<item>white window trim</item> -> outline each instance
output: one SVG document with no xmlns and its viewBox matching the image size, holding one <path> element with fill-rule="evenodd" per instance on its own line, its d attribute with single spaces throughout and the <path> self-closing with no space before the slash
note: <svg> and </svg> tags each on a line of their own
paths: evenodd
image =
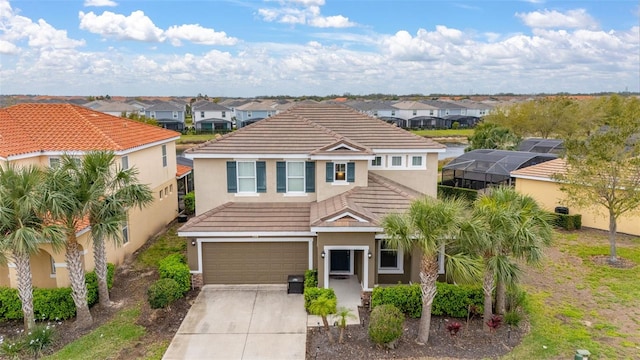
<svg viewBox="0 0 640 360">
<path fill-rule="evenodd" d="M 381 255 L 383 250 L 382 245 L 385 240 L 380 240 L 378 248 L 377 265 L 379 274 L 404 274 L 404 252 L 401 246 L 396 250 L 397 254 L 397 262 L 396 267 L 381 267 L 381 261 L 382 257 Z M 387 249 L 383 249 L 386 251 L 391 251 L 393 250 Z"/>
<path fill-rule="evenodd" d="M 286 194 L 291 195 L 302 195 L 306 194 L 306 165 L 304 161 L 287 161 L 285 170 L 286 182 Z M 289 189 L 289 182 L 290 178 L 289 171 L 289 164 L 292 163 L 302 164 L 302 191 L 293 191 Z M 293 179 L 301 179 L 298 175 L 297 177 L 290 177 Z M 346 177 L 346 172 L 345 175 Z"/>
<path fill-rule="evenodd" d="M 374 159 L 369 162 L 369 168 L 375 169 L 379 169 L 384 168 L 385 163 L 384 158 L 385 160 L 385 157 L 380 155 L 378 155 L 374 157 Z M 372 162 L 376 160 L 376 159 L 380 158 L 380 165 L 373 165 Z"/>
<path fill-rule="evenodd" d="M 129 229 L 128 224 L 126 221 L 122 227 L 123 242 L 123 246 L 125 246 L 129 244 L 131 242 Z M 125 240 L 125 231 L 126 233 L 126 243 Z"/>
<path fill-rule="evenodd" d="M 127 170 L 129 168 L 129 164 L 128 157 L 127 155 L 123 155 L 121 158 L 121 164 L 122 170 Z M 125 165 L 126 162 L 126 167 Z"/>
<path fill-rule="evenodd" d="M 242 196 L 257 196 L 257 174 L 256 161 L 236 161 L 236 171 L 237 195 Z M 253 185 L 254 183 L 253 191 L 240 191 L 240 181 L 241 177 L 240 173 L 240 163 L 253 163 L 253 177 L 245 176 L 242 177 L 244 179 L 253 178 Z"/>
<path fill-rule="evenodd" d="M 409 167 L 413 169 L 426 169 L 426 156 L 424 155 L 412 155 L 408 158 L 410 158 Z M 421 158 L 421 165 L 413 165 L 413 160 L 416 156 L 417 157 Z"/>
<path fill-rule="evenodd" d="M 163 167 L 167 167 L 168 165 L 167 151 L 167 147 L 164 143 L 161 147 L 162 155 L 162 163 Z"/>
<path fill-rule="evenodd" d="M 333 165 L 333 172 L 332 170 L 333 176 L 333 180 L 332 185 L 349 185 L 348 180 L 347 182 L 348 174 L 348 169 L 347 162 L 335 162 Z M 344 180 L 340 180 L 336 179 L 336 165 L 338 165 L 340 164 L 344 165 L 345 175 L 343 176 L 345 176 Z"/>
<path fill-rule="evenodd" d="M 404 167 L 404 163 L 405 157 L 404 155 L 398 156 L 400 155 L 390 155 L 389 167 L 392 168 L 400 168 Z M 394 158 L 400 158 L 400 165 L 393 165 L 393 162 Z"/>
</svg>

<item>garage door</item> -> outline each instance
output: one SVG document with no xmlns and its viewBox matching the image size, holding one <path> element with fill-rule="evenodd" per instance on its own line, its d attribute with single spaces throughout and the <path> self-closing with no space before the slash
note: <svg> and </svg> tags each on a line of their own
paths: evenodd
<svg viewBox="0 0 640 360">
<path fill-rule="evenodd" d="M 287 284 L 287 275 L 303 274 L 308 267 L 308 242 L 270 242 L 266 243 L 202 243 L 203 269 L 203 280 L 205 284 Z"/>
</svg>

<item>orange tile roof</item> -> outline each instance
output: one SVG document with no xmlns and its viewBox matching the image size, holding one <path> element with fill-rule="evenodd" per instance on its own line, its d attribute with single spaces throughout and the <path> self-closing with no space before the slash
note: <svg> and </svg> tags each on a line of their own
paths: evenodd
<svg viewBox="0 0 640 360">
<path fill-rule="evenodd" d="M 177 132 L 110 115 L 72 104 L 20 104 L 0 110 L 0 157 L 6 157 L 32 153 L 38 153 L 48 151 L 80 151 L 103 150 L 120 151 L 160 141 L 165 141 L 180 136 Z"/>
<path fill-rule="evenodd" d="M 181 178 L 183 177 L 192 171 L 192 168 L 188 166 L 179 164 L 177 164 L 177 169 L 176 176 L 177 178 Z"/>
<path fill-rule="evenodd" d="M 559 158 L 552 160 L 548 161 L 538 164 L 513 171 L 511 172 L 511 176 L 518 178 L 518 177 L 525 178 L 537 178 L 543 180 L 552 180 L 552 176 L 555 174 L 560 174 L 565 172 L 566 168 L 566 164 L 565 159 Z"/>
</svg>

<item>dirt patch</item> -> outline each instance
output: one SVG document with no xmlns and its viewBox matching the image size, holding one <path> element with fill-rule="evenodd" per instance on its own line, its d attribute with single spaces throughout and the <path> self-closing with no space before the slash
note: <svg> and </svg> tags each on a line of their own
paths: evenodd
<svg viewBox="0 0 640 360">
<path fill-rule="evenodd" d="M 591 260 L 595 263 L 599 265 L 605 266 L 609 266 L 613 268 L 622 269 L 629 269 L 635 267 L 636 263 L 632 260 L 623 258 L 618 256 L 616 262 L 610 262 L 610 256 L 606 255 L 591 256 Z"/>
<path fill-rule="evenodd" d="M 307 359 L 405 359 L 419 358 L 424 359 L 459 359 L 496 358 L 508 353 L 515 346 L 519 343 L 528 330 L 528 325 L 522 322 L 519 327 L 515 328 L 505 325 L 500 327 L 493 333 L 484 332 L 481 318 L 473 318 L 467 324 L 466 319 L 456 319 L 448 317 L 433 316 L 430 329 L 429 342 L 425 345 L 420 345 L 415 342 L 418 333 L 419 319 L 405 319 L 404 330 L 395 350 L 379 347 L 370 340 L 368 334 L 369 313 L 368 309 L 360 307 L 359 312 L 361 324 L 348 326 L 346 330 L 344 343 L 340 344 L 337 341 L 339 332 L 335 326 L 331 330 L 336 342 L 331 344 L 323 327 L 311 327 L 307 333 Z M 454 337 L 447 331 L 447 324 L 456 321 L 463 325 Z"/>
</svg>

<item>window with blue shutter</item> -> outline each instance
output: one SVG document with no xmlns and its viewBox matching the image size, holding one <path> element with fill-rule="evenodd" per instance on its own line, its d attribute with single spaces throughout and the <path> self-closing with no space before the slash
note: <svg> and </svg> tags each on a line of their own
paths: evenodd
<svg viewBox="0 0 640 360">
<path fill-rule="evenodd" d="M 230 193 L 237 193 L 237 179 L 236 162 L 234 161 L 228 161 L 227 164 L 227 191 Z"/>
<path fill-rule="evenodd" d="M 315 191 L 315 162 L 306 162 L 305 167 L 305 192 L 310 193 L 316 192 Z"/>
<path fill-rule="evenodd" d="M 347 169 L 346 174 L 347 172 L 347 182 L 351 183 L 355 182 L 355 164 L 354 162 L 351 162 L 347 163 Z"/>
<path fill-rule="evenodd" d="M 266 193 L 266 165 L 264 161 L 258 161 L 254 164 L 256 164 L 256 172 L 257 192 L 260 193 Z"/>
<path fill-rule="evenodd" d="M 277 183 L 276 185 L 278 194 L 279 193 L 285 193 L 286 191 L 286 162 L 282 161 L 278 161 L 277 163 L 276 161 L 276 176 Z"/>
</svg>

